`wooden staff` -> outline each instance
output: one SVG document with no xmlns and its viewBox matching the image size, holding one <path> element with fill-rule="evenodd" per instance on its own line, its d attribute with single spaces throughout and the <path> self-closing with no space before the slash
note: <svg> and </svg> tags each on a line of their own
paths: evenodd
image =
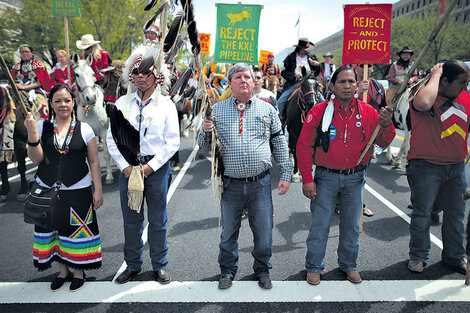
<svg viewBox="0 0 470 313">
<path fill-rule="evenodd" d="M 71 80 L 71 73 L 70 69 L 71 65 L 70 59 L 71 61 L 70 54 L 69 43 L 68 24 L 68 19 L 65 15 L 64 19 L 64 23 L 65 41 L 66 53 L 67 61 L 66 59 L 67 69 L 68 84 L 71 88 L 72 85 Z"/>
<path fill-rule="evenodd" d="M 5 71 L 7 74 L 7 78 L 15 95 L 16 96 L 25 115 L 25 118 L 28 112 L 28 111 L 18 90 L 16 84 L 4 59 L 2 55 L 0 53 L 0 58 L 3 68 L 4 66 Z"/>
<path fill-rule="evenodd" d="M 447 6 L 445 13 L 441 18 L 441 19 L 434 29 L 420 53 L 410 69 L 406 75 L 399 89 L 393 98 L 391 105 L 387 105 L 395 111 L 398 101 L 398 100 L 405 89 L 407 85 L 408 81 L 417 67 L 419 63 L 424 56 L 428 50 L 430 46 L 435 39 L 442 27 L 447 20 L 451 12 L 457 3 L 458 0 L 450 0 L 450 2 Z M 381 127 L 380 123 L 379 123 L 373 133 L 371 138 L 365 148 L 361 154 L 357 164 L 358 166 L 372 145 Z"/>
</svg>

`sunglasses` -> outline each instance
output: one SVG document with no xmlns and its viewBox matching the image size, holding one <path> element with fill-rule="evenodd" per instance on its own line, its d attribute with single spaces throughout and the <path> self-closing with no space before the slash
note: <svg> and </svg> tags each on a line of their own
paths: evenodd
<svg viewBox="0 0 470 313">
<path fill-rule="evenodd" d="M 362 64 L 358 65 L 362 68 L 364 68 L 364 64 Z M 368 65 L 369 68 L 373 68 L 373 65 Z"/>
<path fill-rule="evenodd" d="M 136 76 L 140 74 L 145 75 L 143 76 L 148 76 L 152 74 L 153 73 L 149 70 L 145 70 L 144 72 L 138 72 L 140 71 L 136 68 L 134 69 L 133 69 L 131 73 L 132 75 L 136 75 Z"/>
</svg>

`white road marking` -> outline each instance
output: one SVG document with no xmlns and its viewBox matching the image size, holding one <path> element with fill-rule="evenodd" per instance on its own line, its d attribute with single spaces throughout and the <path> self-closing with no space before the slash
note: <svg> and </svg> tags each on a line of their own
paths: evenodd
<svg viewBox="0 0 470 313">
<path fill-rule="evenodd" d="M 273 281 L 273 289 L 269 290 L 260 289 L 255 281 L 235 281 L 229 290 L 219 290 L 216 282 L 196 282 L 192 281 L 172 282 L 166 286 L 153 281 L 137 282 L 133 281 L 122 285 L 110 282 L 87 282 L 82 289 L 76 292 L 70 292 L 68 282 L 58 292 L 50 292 L 50 283 L 44 282 L 0 283 L 0 303 L 8 304 L 17 303 L 132 303 L 140 302 L 153 303 L 205 303 L 240 302 L 247 303 L 256 302 L 260 303 L 268 302 L 379 302 L 429 301 L 434 302 L 470 302 L 470 287 L 465 285 L 463 280 L 420 280 L 364 281 L 359 284 L 353 284 L 347 281 L 322 281 L 318 286 L 311 286 L 305 281 Z"/>
<path fill-rule="evenodd" d="M 386 206 L 389 208 L 410 225 L 411 221 L 410 217 L 389 201 L 367 184 L 365 184 L 365 189 L 380 201 Z M 434 244 L 435 244 L 441 249 L 443 249 L 443 245 L 442 241 L 432 234 L 430 234 L 431 240 Z"/>
<path fill-rule="evenodd" d="M 175 179 L 174 180 L 170 186 L 168 190 L 167 199 L 167 204 L 168 204 L 181 181 L 184 176 L 190 165 L 194 159 L 199 147 L 200 146 L 196 145 L 188 158 Z M 112 281 L 113 283 L 119 275 L 126 269 L 126 263 L 125 260 L 115 275 Z M 147 224 L 144 229 L 142 236 L 142 239 L 144 246 L 148 239 L 148 224 Z"/>
</svg>

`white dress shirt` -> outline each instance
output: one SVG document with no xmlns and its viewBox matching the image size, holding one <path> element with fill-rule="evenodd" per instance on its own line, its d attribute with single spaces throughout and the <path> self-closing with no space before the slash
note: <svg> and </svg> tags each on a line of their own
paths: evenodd
<svg viewBox="0 0 470 313">
<path fill-rule="evenodd" d="M 149 99 L 150 103 L 143 108 L 141 113 L 137 103 L 142 101 L 136 92 L 131 94 L 131 100 L 129 112 L 129 122 L 135 129 L 139 130 L 139 123 L 137 116 L 142 114 L 143 118 L 140 124 L 140 152 L 142 156 L 155 155 L 147 164 L 155 171 L 167 162 L 179 148 L 180 142 L 178 117 L 175 105 L 168 96 L 158 95 L 154 92 Z M 111 124 L 108 129 L 107 137 L 108 149 L 111 156 L 114 160 L 121 171 L 130 165 L 124 158 L 119 151 L 113 138 L 111 132 Z M 126 101 L 126 95 L 118 99 L 115 104 L 117 108 L 122 111 Z M 155 107 L 155 97 L 158 96 L 158 103 Z"/>
</svg>

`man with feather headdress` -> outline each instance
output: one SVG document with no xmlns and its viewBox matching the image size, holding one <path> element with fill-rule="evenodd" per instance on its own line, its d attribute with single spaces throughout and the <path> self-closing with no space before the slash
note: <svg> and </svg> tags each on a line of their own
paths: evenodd
<svg viewBox="0 0 470 313">
<path fill-rule="evenodd" d="M 172 280 L 167 270 L 167 253 L 166 226 L 167 218 L 166 203 L 168 186 L 171 178 L 169 159 L 180 148 L 179 127 L 176 108 L 170 98 L 161 94 L 161 89 L 167 80 L 163 68 L 168 71 L 157 56 L 162 54 L 161 47 L 154 42 L 139 45 L 127 60 L 123 72 L 123 77 L 129 82 L 128 93 L 116 101 L 115 107 L 111 105 L 107 108 L 110 116 L 110 126 L 107 136 L 109 151 L 120 170 L 119 186 L 124 226 L 124 258 L 127 264 L 126 270 L 117 277 L 116 282 L 121 284 L 130 281 L 140 272 L 143 261 L 143 242 L 141 238 L 144 227 L 143 202 L 145 196 L 148 213 L 148 239 L 151 260 L 156 282 L 168 283 Z"/>
</svg>

